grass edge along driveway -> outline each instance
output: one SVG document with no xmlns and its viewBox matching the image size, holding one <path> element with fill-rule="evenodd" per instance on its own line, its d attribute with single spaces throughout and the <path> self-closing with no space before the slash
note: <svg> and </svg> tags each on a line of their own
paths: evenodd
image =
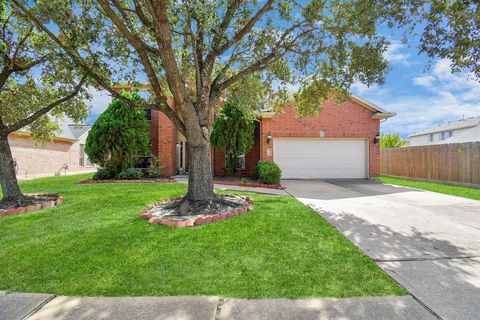
<svg viewBox="0 0 480 320">
<path fill-rule="evenodd" d="M 445 194 L 477 200 L 480 200 L 480 188 L 463 186 L 434 182 L 414 180 L 412 179 L 400 178 L 385 176 L 383 176 L 376 179 L 380 183 L 409 187 Z"/>
<path fill-rule="evenodd" d="M 36 179 L 22 183 L 23 192 L 58 192 L 66 198 L 62 206 L 38 212 L 0 218 L 0 290 L 53 293 L 59 295 L 101 296 L 186 295 L 211 295 L 248 298 L 279 297 L 297 298 L 304 297 L 344 297 L 402 295 L 407 292 L 315 212 L 291 197 L 251 194 L 255 204 L 253 211 L 244 215 L 197 228 L 176 228 L 160 225 L 151 225 L 137 216 L 144 206 L 156 200 L 182 195 L 186 186 L 178 183 L 150 184 L 111 184 L 79 185 L 74 182 L 86 175 Z"/>
</svg>

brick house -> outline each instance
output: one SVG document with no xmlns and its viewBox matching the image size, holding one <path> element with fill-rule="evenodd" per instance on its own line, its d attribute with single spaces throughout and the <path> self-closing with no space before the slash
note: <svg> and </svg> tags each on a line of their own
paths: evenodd
<svg viewBox="0 0 480 320">
<path fill-rule="evenodd" d="M 256 173 L 256 162 L 273 160 L 281 167 L 283 178 L 311 179 L 316 178 L 371 178 L 379 175 L 380 161 L 379 133 L 380 121 L 396 115 L 360 98 L 354 96 L 349 100 L 339 105 L 332 102 L 325 103 L 322 110 L 318 115 L 300 118 L 295 116 L 295 104 L 289 105 L 281 113 L 265 112 L 260 115 L 255 132 L 255 143 L 252 149 L 238 160 L 238 176 L 254 177 Z M 158 111 L 151 110 L 152 153 L 158 157 L 165 173 L 171 175 L 188 171 L 188 163 L 187 142 L 167 117 Z M 224 176 L 228 174 L 225 165 L 225 154 L 223 150 L 212 149 L 212 164 L 215 176 Z"/>
<path fill-rule="evenodd" d="M 84 149 L 89 130 L 92 126 L 68 124 L 64 122 L 59 122 L 60 130 L 50 141 L 43 145 L 37 144 L 28 131 L 24 130 L 17 131 L 11 134 L 8 138 L 16 168 L 17 178 L 22 179 L 26 179 L 45 176 L 52 176 L 62 174 L 71 173 L 92 172 L 96 170 L 94 165 L 89 161 Z"/>
</svg>

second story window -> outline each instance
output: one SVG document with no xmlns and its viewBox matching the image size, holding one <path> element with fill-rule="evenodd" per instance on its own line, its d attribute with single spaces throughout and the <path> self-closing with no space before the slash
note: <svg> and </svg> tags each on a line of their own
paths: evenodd
<svg viewBox="0 0 480 320">
<path fill-rule="evenodd" d="M 433 142 L 434 137 L 433 134 L 430 134 L 428 137 L 428 141 L 431 142 Z"/>
<path fill-rule="evenodd" d="M 152 114 L 151 109 L 142 109 L 144 110 L 146 119 L 150 121 L 152 117 Z"/>
<path fill-rule="evenodd" d="M 448 136 L 449 138 L 453 136 L 453 131 L 448 131 Z"/>
<path fill-rule="evenodd" d="M 441 132 L 439 136 L 440 140 L 445 140 L 446 134 L 445 136 L 445 132 L 442 132 L 442 134 Z"/>
</svg>

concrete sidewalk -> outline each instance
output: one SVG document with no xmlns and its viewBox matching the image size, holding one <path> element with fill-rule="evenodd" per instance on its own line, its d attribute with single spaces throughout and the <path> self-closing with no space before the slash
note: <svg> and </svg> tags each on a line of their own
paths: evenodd
<svg viewBox="0 0 480 320">
<path fill-rule="evenodd" d="M 189 296 L 173 297 L 72 297 L 19 293 L 10 293 L 0 292 L 0 320 L 15 320 L 19 319 L 40 320 L 102 320 L 106 319 L 125 320 L 129 319 L 142 320 L 228 320 L 253 320 L 268 319 L 281 320 L 285 319 L 322 320 L 332 319 L 339 320 L 373 320 L 382 319 L 389 320 L 436 319 L 410 296 L 398 297 L 357 298 L 343 299 L 314 298 L 293 300 L 289 299 L 223 299 L 216 297 Z"/>
</svg>

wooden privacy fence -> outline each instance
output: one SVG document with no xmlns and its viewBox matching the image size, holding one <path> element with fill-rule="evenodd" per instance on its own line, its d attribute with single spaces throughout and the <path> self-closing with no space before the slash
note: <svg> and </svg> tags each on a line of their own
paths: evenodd
<svg viewBox="0 0 480 320">
<path fill-rule="evenodd" d="M 447 144 L 409 147 L 385 149 L 381 149 L 381 174 L 385 175 L 448 182 L 454 183 L 480 185 L 480 142 L 471 142 L 467 143 Z"/>
</svg>

